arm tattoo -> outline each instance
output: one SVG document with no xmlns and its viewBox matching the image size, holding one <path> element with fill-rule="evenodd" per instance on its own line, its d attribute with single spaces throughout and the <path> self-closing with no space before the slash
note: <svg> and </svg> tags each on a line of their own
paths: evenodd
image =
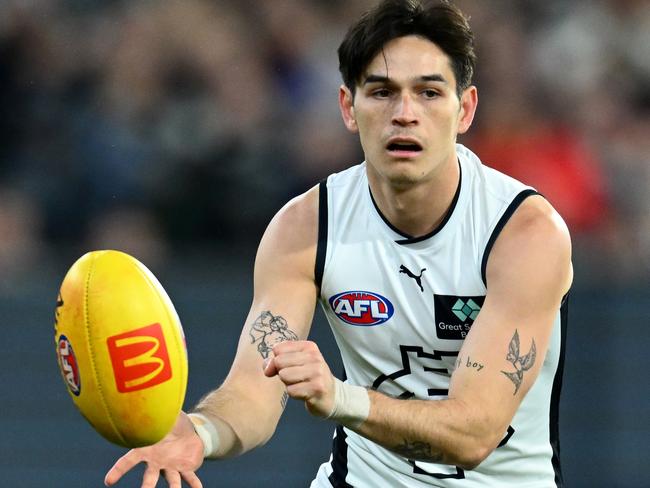
<svg viewBox="0 0 650 488">
<path fill-rule="evenodd" d="M 514 396 L 517 393 L 523 381 L 523 376 L 524 372 L 532 368 L 536 359 L 536 345 L 533 337 L 531 348 L 528 353 L 523 356 L 520 356 L 520 342 L 518 332 L 516 329 L 515 332 L 511 340 L 506 358 L 515 368 L 515 372 L 500 371 L 512 381 L 515 386 Z"/>
<path fill-rule="evenodd" d="M 393 451 L 404 457 L 411 458 L 418 460 L 425 460 L 431 462 L 440 462 L 442 459 L 442 455 L 438 453 L 433 453 L 430 444 L 422 441 L 410 441 L 404 438 L 404 442 L 394 447 Z"/>
<path fill-rule="evenodd" d="M 293 331 L 289 329 L 286 320 L 280 316 L 275 316 L 269 311 L 263 311 L 250 327 L 251 344 L 257 343 L 257 347 L 258 351 L 264 359 L 268 358 L 273 346 L 278 343 L 291 340 L 298 340 L 298 336 Z"/>
<path fill-rule="evenodd" d="M 281 406 L 283 410 L 284 410 L 287 404 L 289 396 L 287 392 L 285 391 L 282 396 L 281 401 Z"/>
<path fill-rule="evenodd" d="M 478 373 L 484 368 L 484 364 L 472 359 L 469 355 L 464 364 L 462 356 L 458 356 L 455 365 L 455 369 L 457 369 L 461 366 L 466 366 L 464 367 L 471 369 L 475 369 Z"/>
</svg>

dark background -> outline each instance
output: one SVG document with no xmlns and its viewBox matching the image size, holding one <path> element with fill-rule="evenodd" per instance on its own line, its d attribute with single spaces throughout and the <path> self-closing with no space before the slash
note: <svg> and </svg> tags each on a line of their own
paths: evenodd
<svg viewBox="0 0 650 488">
<path fill-rule="evenodd" d="M 100 438 L 76 411 L 61 379 L 54 352 L 53 317 L 57 289 L 67 270 L 78 257 L 91 249 L 120 249 L 140 259 L 157 275 L 174 302 L 185 328 L 190 364 L 186 409 L 225 378 L 250 301 L 255 249 L 267 222 L 286 200 L 317 183 L 324 176 L 363 159 L 355 137 L 346 133 L 335 105 L 339 81 L 335 52 L 349 22 L 374 1 L 260 0 L 171 0 L 166 2 L 77 0 L 0 1 L 0 319 L 3 335 L 0 375 L 3 394 L 0 421 L 0 485 L 28 487 L 100 487 L 106 470 L 125 451 Z M 572 231 L 576 279 L 571 297 L 565 377 L 560 417 L 563 466 L 568 487 L 650 487 L 647 443 L 650 438 L 650 396 L 648 385 L 650 330 L 650 125 L 649 1 L 641 0 L 582 1 L 466 0 L 457 2 L 468 12 L 477 35 L 479 111 L 472 130 L 461 139 L 489 164 L 538 188 L 563 215 Z M 272 441 L 240 459 L 206 463 L 199 473 L 207 486 L 248 487 L 270 482 L 282 486 L 306 486 L 329 454 L 333 425 L 310 417 L 300 404 L 291 401 Z M 336 348 L 320 311 L 311 330 L 335 372 L 340 371 Z M 121 485 L 135 487 L 140 473 L 132 473 Z"/>
</svg>

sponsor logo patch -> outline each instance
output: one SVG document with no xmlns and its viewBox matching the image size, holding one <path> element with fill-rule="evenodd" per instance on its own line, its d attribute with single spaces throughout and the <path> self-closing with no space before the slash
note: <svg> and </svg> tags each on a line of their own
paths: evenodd
<svg viewBox="0 0 650 488">
<path fill-rule="evenodd" d="M 162 329 L 159 323 L 154 324 L 113 336 L 106 339 L 118 391 L 122 393 L 131 392 L 152 387 L 171 379 L 172 371 L 167 348 Z"/>
<path fill-rule="evenodd" d="M 57 355 L 59 366 L 65 382 L 70 392 L 76 396 L 80 396 L 81 386 L 79 368 L 78 363 L 71 344 L 67 337 L 65 335 L 61 335 L 57 342 Z"/>
<path fill-rule="evenodd" d="M 347 291 L 333 296 L 329 299 L 329 303 L 334 313 L 343 321 L 348 324 L 356 326 L 374 326 L 379 325 L 389 320 L 392 316 L 394 312 L 393 304 L 386 298 L 374 292 L 362 291 Z"/>
<path fill-rule="evenodd" d="M 462 297 L 458 296 L 440 295 L 434 294 L 434 312 L 437 337 L 441 339 L 459 340 L 463 340 L 471 328 L 483 305 L 485 297 L 481 296 Z"/>
</svg>

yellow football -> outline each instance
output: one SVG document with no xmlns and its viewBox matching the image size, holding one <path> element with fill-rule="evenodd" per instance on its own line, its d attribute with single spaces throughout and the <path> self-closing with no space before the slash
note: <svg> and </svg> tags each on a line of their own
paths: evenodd
<svg viewBox="0 0 650 488">
<path fill-rule="evenodd" d="M 138 447 L 153 444 L 165 436 L 172 428 L 183 404 L 187 382 L 187 355 L 183 330 L 173 304 L 157 279 L 142 263 L 125 253 L 110 250 L 88 252 L 74 263 L 63 280 L 57 301 L 55 315 L 55 340 L 58 363 L 69 393 L 76 406 L 96 431 L 111 442 L 127 447 Z"/>
</svg>

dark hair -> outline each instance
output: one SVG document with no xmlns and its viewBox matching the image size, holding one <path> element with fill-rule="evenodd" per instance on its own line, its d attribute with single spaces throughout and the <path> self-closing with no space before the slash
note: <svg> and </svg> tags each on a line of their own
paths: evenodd
<svg viewBox="0 0 650 488">
<path fill-rule="evenodd" d="M 338 50 L 339 68 L 344 82 L 354 95 L 356 86 L 368 65 L 387 43 L 393 39 L 410 35 L 421 36 L 431 41 L 449 56 L 456 80 L 458 96 L 471 85 L 476 59 L 474 48 L 474 37 L 466 17 L 458 8 L 445 0 L 431 1 L 424 3 L 420 0 L 385 0 L 373 9 L 365 13 L 356 24 L 351 26 Z"/>
</svg>

